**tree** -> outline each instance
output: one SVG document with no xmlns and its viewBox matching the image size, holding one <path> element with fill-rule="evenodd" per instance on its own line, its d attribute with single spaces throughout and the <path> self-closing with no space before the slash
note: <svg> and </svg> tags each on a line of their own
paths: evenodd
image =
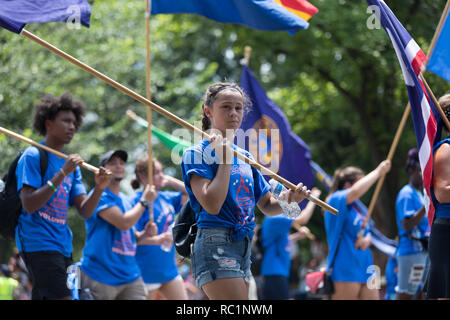
<svg viewBox="0 0 450 320">
<path fill-rule="evenodd" d="M 263 32 L 239 25 L 217 23 L 197 15 L 157 15 L 151 17 L 152 101 L 191 123 L 200 120 L 202 94 L 211 82 L 225 80 L 239 82 L 241 71 L 240 63 L 246 44 L 253 48 L 250 66 L 265 88 L 269 96 L 288 116 L 292 129 L 310 146 L 313 159 L 330 174 L 338 167 L 348 164 L 360 166 L 366 171 L 372 170 L 387 154 L 408 98 L 395 52 L 384 30 L 368 30 L 366 22 L 369 17 L 366 1 L 310 1 L 320 9 L 319 13 L 311 19 L 309 29 L 298 31 L 293 37 L 285 32 Z M 88 113 L 79 132 L 65 153 L 77 152 L 89 163 L 97 166 L 99 157 L 109 149 L 123 148 L 131 154 L 127 171 L 131 177 L 134 160 L 147 153 L 146 131 L 124 115 L 128 108 L 145 118 L 146 107 L 120 92 L 21 36 L 0 29 L 0 108 L 0 122 L 5 127 L 38 141 L 42 139 L 31 129 L 33 107 L 45 93 L 59 95 L 67 90 L 87 104 Z M 25 28 L 145 97 L 145 28 L 144 21 L 145 1 L 98 0 L 92 3 L 91 27 L 72 31 L 63 23 L 31 24 Z M 380 199 L 373 216 L 378 227 L 390 238 L 396 235 L 394 208 L 396 194 L 407 179 L 404 169 L 404 158 L 408 149 L 416 145 L 412 123 L 408 121 L 393 161 L 393 168 L 386 178 Z M 389 6 L 426 53 L 446 0 L 432 1 L 405 0 L 401 4 L 389 0 Z M 27 146 L 0 134 L 1 159 L 0 168 L 4 173 L 18 150 Z M 83 221 L 75 214 L 70 214 L 69 222 L 74 232 L 74 259 L 80 258 L 84 243 Z M 180 167 L 172 162 L 169 150 L 154 140 L 153 151 L 170 173 L 180 177 Z M 153 124 L 169 132 L 181 127 L 153 111 Z M 430 73 L 427 79 L 437 96 L 443 94 L 449 84 Z M 320 215 L 315 215 L 310 223 L 312 231 L 324 239 L 323 223 Z M 83 170 L 83 177 L 89 190 L 93 186 L 93 174 Z M 372 194 L 368 194 L 363 200 L 368 203 Z M 125 187 L 124 192 L 130 193 L 132 189 Z"/>
</svg>

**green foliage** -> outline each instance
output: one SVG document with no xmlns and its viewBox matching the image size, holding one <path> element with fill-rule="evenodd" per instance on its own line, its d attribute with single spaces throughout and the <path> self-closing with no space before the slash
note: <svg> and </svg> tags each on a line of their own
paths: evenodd
<svg viewBox="0 0 450 320">
<path fill-rule="evenodd" d="M 200 101 L 204 91 L 211 82 L 225 80 L 239 82 L 244 47 L 248 45 L 253 49 L 249 65 L 266 90 L 269 96 L 288 116 L 292 129 L 310 146 L 313 160 L 330 174 L 343 165 L 356 165 L 369 172 L 386 157 L 408 98 L 395 52 L 384 30 L 369 30 L 366 25 L 368 16 L 366 1 L 328 0 L 310 1 L 320 9 L 319 13 L 310 20 L 310 27 L 291 36 L 285 32 L 261 32 L 244 26 L 218 23 L 196 15 L 157 15 L 151 17 L 151 83 L 152 101 L 191 123 L 200 119 Z M 101 155 L 109 149 L 123 148 L 131 154 L 128 170 L 131 179 L 134 161 L 147 153 L 147 131 L 124 115 L 129 108 L 145 119 L 147 108 L 143 105 L 31 41 L 2 29 L 0 33 L 0 125 L 38 141 L 42 139 L 32 129 L 33 107 L 45 93 L 59 95 L 68 90 L 87 105 L 89 111 L 79 132 L 65 151 L 79 153 L 87 162 L 96 166 Z M 92 3 L 91 27 L 71 30 L 63 23 L 31 24 L 26 29 L 139 94 L 145 96 L 145 1 L 97 0 Z M 405 155 L 408 149 L 416 145 L 412 123 L 408 121 L 393 161 L 393 168 L 386 180 L 374 218 L 379 228 L 391 237 L 395 236 L 394 204 L 397 191 L 408 181 L 403 169 Z M 389 6 L 426 53 L 446 0 L 406 0 L 401 2 L 388 1 Z M 0 134 L 0 172 L 5 172 L 17 151 L 27 145 Z M 76 213 L 70 213 L 69 223 L 74 233 L 74 256 L 79 258 L 84 239 L 83 223 Z M 152 150 L 170 173 L 180 177 L 180 167 L 172 162 L 169 151 L 155 140 Z M 428 82 L 438 97 L 449 89 L 449 84 L 431 73 L 426 73 Z M 152 111 L 152 124 L 169 132 L 181 126 Z M 322 216 L 317 211 L 310 224 L 315 234 L 324 239 Z M 82 171 L 88 190 L 93 187 L 93 173 Z M 363 199 L 367 205 L 371 197 L 369 192 Z M 124 191 L 129 193 L 132 189 L 124 182 Z"/>
</svg>

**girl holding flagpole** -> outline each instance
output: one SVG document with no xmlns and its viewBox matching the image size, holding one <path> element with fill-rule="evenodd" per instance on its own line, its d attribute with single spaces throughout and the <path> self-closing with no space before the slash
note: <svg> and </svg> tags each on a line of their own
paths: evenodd
<svg viewBox="0 0 450 320">
<path fill-rule="evenodd" d="M 354 202 L 361 198 L 379 178 L 390 170 L 391 164 L 390 160 L 383 160 L 373 171 L 366 175 L 361 169 L 351 166 L 336 170 L 333 178 L 333 182 L 327 202 L 339 210 L 339 215 L 334 215 L 326 210 L 324 218 L 329 250 L 327 261 L 327 269 L 331 271 L 331 277 L 334 284 L 334 293 L 331 298 L 335 300 L 379 300 L 379 290 L 368 288 L 367 283 L 369 278 L 368 269 L 374 263 L 369 248 L 372 239 L 367 231 L 363 237 L 358 237 L 364 218 L 363 214 L 358 209 Z"/>
<path fill-rule="evenodd" d="M 231 143 L 242 122 L 245 108 L 250 105 L 249 99 L 240 87 L 233 83 L 216 83 L 209 86 L 203 98 L 203 131 L 212 131 L 210 141 L 203 140 L 185 151 L 182 158 L 181 170 L 192 208 L 196 213 L 198 228 L 197 237 L 191 249 L 191 259 L 193 274 L 198 287 L 203 289 L 209 299 L 248 299 L 249 281 L 251 277 L 250 264 L 251 240 L 254 233 L 255 223 L 254 209 L 256 205 L 265 215 L 272 216 L 281 214 L 282 210 L 277 200 L 271 197 L 270 186 L 263 177 L 261 172 L 233 155 L 232 149 L 251 158 L 251 154 Z M 289 190 L 289 199 L 298 203 L 311 194 L 303 184 L 298 183 L 296 190 Z"/>
<path fill-rule="evenodd" d="M 152 159 L 152 178 L 157 194 L 156 199 L 152 202 L 153 210 L 153 220 L 156 224 L 158 228 L 158 234 L 161 236 L 166 247 L 158 245 L 138 245 L 136 252 L 136 260 L 139 266 L 145 284 L 148 292 L 147 298 L 150 300 L 155 300 L 159 292 L 165 299 L 172 300 L 187 300 L 187 294 L 182 277 L 179 273 L 177 268 L 171 228 L 176 212 L 177 214 L 188 197 L 183 182 L 170 176 L 164 175 L 161 163 L 155 158 Z M 135 172 L 136 178 L 131 181 L 131 185 L 134 189 L 138 189 L 142 185 L 147 185 L 148 181 L 148 157 L 140 158 L 136 163 Z M 149 210 L 147 208 L 136 224 L 137 231 L 142 231 L 150 220 Z M 139 202 L 142 196 L 142 191 L 138 191 L 132 200 L 132 204 Z M 177 191 L 160 191 L 167 186 Z"/>
</svg>

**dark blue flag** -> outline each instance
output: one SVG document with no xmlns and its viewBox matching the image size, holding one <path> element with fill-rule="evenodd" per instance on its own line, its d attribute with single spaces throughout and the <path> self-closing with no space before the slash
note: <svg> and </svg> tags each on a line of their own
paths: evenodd
<svg viewBox="0 0 450 320">
<path fill-rule="evenodd" d="M 249 113 L 245 114 L 241 127 L 245 134 L 245 139 L 240 138 L 244 135 L 237 134 L 237 145 L 249 151 L 258 162 L 292 183 L 297 185 L 300 181 L 310 189 L 314 181 L 314 176 L 311 168 L 309 164 L 311 158 L 309 146 L 295 134 L 291 130 L 288 120 L 280 108 L 272 101 L 268 98 L 263 88 L 258 82 L 248 67 L 244 66 L 243 72 L 241 78 L 241 86 L 251 100 L 253 104 Z M 301 207 L 306 206 L 306 201 L 302 201 Z"/>
<path fill-rule="evenodd" d="M 60 0 L 56 1 L 40 0 L 0 0 L 0 26 L 8 30 L 19 34 L 27 23 L 39 23 L 59 21 L 78 22 L 89 28 L 90 22 L 91 9 L 87 0 Z"/>
</svg>

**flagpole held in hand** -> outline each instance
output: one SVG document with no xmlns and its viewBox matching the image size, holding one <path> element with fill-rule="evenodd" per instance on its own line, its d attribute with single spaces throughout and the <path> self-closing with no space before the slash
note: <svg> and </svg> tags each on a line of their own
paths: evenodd
<svg viewBox="0 0 450 320">
<path fill-rule="evenodd" d="M 24 29 L 20 32 L 23 36 L 44 47 L 82 69 L 136 100 L 142 103 L 175 122 L 201 136 L 209 141 L 211 140 L 211 137 L 200 129 L 194 126 L 188 122 L 180 118 L 156 104 L 133 91 L 96 70 L 45 41 Z M 297 186 L 256 162 L 250 159 L 244 155 L 232 149 L 232 153 L 238 158 L 256 168 L 260 170 L 263 174 L 268 175 L 281 183 L 290 189 L 295 190 Z M 319 199 L 310 195 L 307 199 L 314 202 L 315 204 L 332 213 L 333 214 L 337 214 L 338 210 Z"/>
<path fill-rule="evenodd" d="M 146 2 L 145 22 L 146 30 L 146 89 L 147 99 L 151 102 L 151 74 L 150 45 L 150 4 L 151 0 L 145 0 Z M 152 143 L 151 139 L 152 135 L 151 127 L 152 119 L 152 109 L 147 107 L 147 121 L 149 125 L 147 127 L 147 133 L 148 155 L 148 184 L 153 186 L 153 172 L 152 149 Z M 153 207 L 152 203 L 149 203 L 149 208 L 150 222 L 153 222 Z"/>
<path fill-rule="evenodd" d="M 55 155 L 60 158 L 67 159 L 68 155 L 62 153 L 49 147 L 36 142 L 28 138 L 9 130 L 2 127 L 0 127 L 0 132 L 10 136 L 16 139 L 42 149 Z M 85 162 L 83 162 L 80 166 L 96 174 L 96 173 L 100 172 L 98 168 L 89 164 Z"/>
</svg>

